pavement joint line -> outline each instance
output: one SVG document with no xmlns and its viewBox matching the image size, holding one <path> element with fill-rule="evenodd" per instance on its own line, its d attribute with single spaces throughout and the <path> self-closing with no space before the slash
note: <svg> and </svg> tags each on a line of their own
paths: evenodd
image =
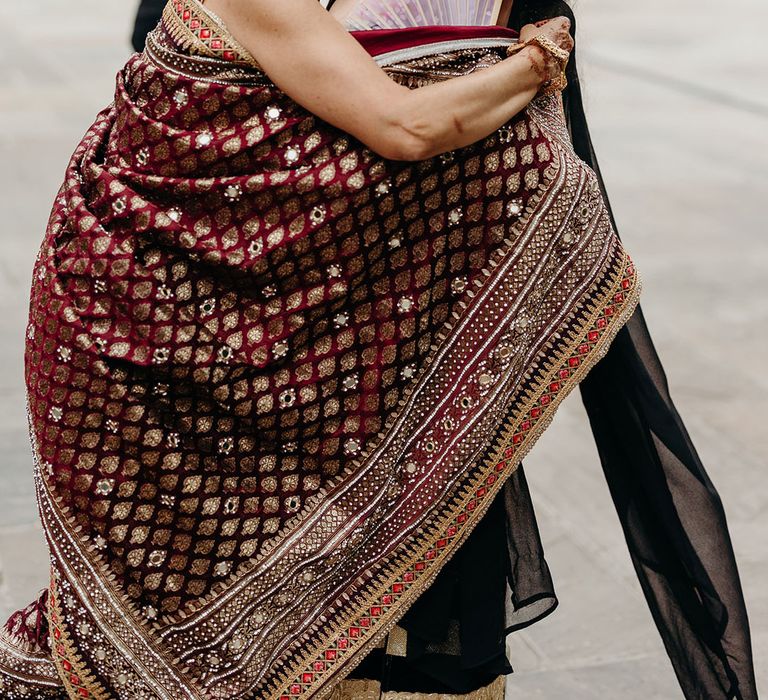
<svg viewBox="0 0 768 700">
<path fill-rule="evenodd" d="M 706 101 L 729 107 L 741 112 L 768 119 L 768 105 L 763 103 L 746 99 L 725 91 L 718 90 L 702 84 L 668 75 L 664 73 L 608 57 L 599 53 L 587 50 L 581 50 L 582 55 L 594 66 L 619 73 L 681 93 Z"/>
</svg>

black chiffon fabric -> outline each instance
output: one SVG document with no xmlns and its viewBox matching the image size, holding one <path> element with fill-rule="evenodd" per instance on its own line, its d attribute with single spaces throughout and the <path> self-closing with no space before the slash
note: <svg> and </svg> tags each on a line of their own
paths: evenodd
<svg viewBox="0 0 768 700">
<path fill-rule="evenodd" d="M 134 50 L 138 52 L 144 49 L 147 35 L 158 23 L 167 0 L 140 0 L 134 24 L 131 40 Z"/>
<path fill-rule="evenodd" d="M 757 699 L 749 625 L 739 575 L 722 502 L 703 465 L 671 397 L 664 369 L 655 349 L 640 306 L 602 359 L 580 386 L 603 468 L 641 587 L 686 699 Z M 569 86 L 563 97 L 575 151 L 598 175 L 607 202 L 608 198 L 587 125 L 574 55 L 569 68 Z M 514 21 L 518 27 L 532 19 L 569 14 L 575 30 L 575 18 L 566 3 L 517 0 Z"/>
<path fill-rule="evenodd" d="M 507 481 L 487 513 L 464 544 L 442 570 L 432 585 L 411 608 L 399 624 L 407 633 L 407 656 L 399 657 L 386 655 L 383 650 L 374 650 L 352 674 L 352 678 L 373 678 L 381 680 L 383 691 L 459 694 L 467 693 L 490 684 L 496 677 L 513 672 L 506 653 L 506 635 L 536 622 L 554 610 L 558 603 L 544 555 L 523 468 L 521 467 Z"/>
<path fill-rule="evenodd" d="M 605 474 L 637 575 L 685 697 L 689 700 L 753 700 L 757 698 L 746 609 L 722 503 L 701 462 L 669 393 L 666 377 L 639 307 L 606 355 L 581 384 L 581 392 Z M 506 635 L 536 622 L 556 608 L 557 600 L 543 551 L 528 486 L 522 466 L 508 482 L 474 532 L 399 624 L 408 632 L 406 656 L 392 656 L 377 648 L 355 670 L 351 677 L 380 679 L 384 690 L 430 693 L 468 693 L 513 670 L 506 654 Z M 563 95 L 572 141 L 579 156 L 596 171 L 608 202 L 585 117 L 574 51 L 568 70 L 569 85 Z M 563 15 L 570 17 L 575 34 L 575 17 L 567 4 L 558 0 L 515 0 L 509 26 L 518 29 L 530 22 Z M 133 45 L 141 49 L 146 32 L 155 25 L 165 1 L 141 0 Z"/>
</svg>

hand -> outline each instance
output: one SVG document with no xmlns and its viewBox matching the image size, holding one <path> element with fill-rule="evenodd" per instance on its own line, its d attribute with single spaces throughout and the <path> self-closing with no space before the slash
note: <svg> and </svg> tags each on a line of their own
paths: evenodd
<svg viewBox="0 0 768 700">
<path fill-rule="evenodd" d="M 557 46 L 570 53 L 573 49 L 574 43 L 569 31 L 570 27 L 570 20 L 566 17 L 560 17 L 549 20 L 543 20 L 534 24 L 525 25 L 520 32 L 520 42 L 524 43 L 536 36 L 545 36 Z M 564 68 L 563 64 L 559 61 L 549 52 L 534 44 L 524 50 L 539 78 L 543 86 L 559 78 Z"/>
<path fill-rule="evenodd" d="M 556 45 L 570 53 L 573 49 L 574 43 L 569 31 L 571 25 L 570 20 L 566 17 L 562 16 L 548 20 L 543 20 L 534 24 L 525 25 L 520 32 L 520 41 L 524 43 L 536 35 L 544 35 L 556 44 Z"/>
</svg>

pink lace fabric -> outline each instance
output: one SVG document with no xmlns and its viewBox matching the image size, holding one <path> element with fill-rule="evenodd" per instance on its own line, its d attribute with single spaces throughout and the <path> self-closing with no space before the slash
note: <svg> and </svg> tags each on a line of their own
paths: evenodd
<svg viewBox="0 0 768 700">
<path fill-rule="evenodd" d="M 500 2 L 493 0 L 358 0 L 347 16 L 341 17 L 348 29 L 356 31 L 395 28 L 405 28 L 417 26 L 488 26 L 494 24 Z"/>
</svg>

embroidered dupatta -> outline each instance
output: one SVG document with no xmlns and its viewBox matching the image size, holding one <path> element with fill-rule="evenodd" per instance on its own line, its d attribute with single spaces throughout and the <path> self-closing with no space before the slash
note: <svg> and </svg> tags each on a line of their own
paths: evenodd
<svg viewBox="0 0 768 700">
<path fill-rule="evenodd" d="M 46 596 L 9 627 L 0 645 L 4 694 L 100 698 L 304 698 L 324 696 L 399 619 L 469 534 L 565 398 L 603 354 L 638 302 L 639 278 L 612 226 L 596 175 L 573 151 L 558 97 L 541 98 L 499 131 L 471 147 L 416 164 L 386 162 L 343 133 L 309 114 L 280 92 L 224 27 L 195 0 L 171 0 L 145 54 L 133 57 L 118 77 L 115 103 L 100 115 L 73 156 L 35 266 L 26 361 L 30 421 L 41 511 L 52 554 L 52 582 Z M 393 78 L 413 87 L 471 72 L 500 61 L 515 34 L 498 28 L 367 33 L 361 39 Z M 41 634 L 27 635 L 31 618 L 40 621 Z M 43 648 L 50 630 L 51 655 Z"/>
</svg>

